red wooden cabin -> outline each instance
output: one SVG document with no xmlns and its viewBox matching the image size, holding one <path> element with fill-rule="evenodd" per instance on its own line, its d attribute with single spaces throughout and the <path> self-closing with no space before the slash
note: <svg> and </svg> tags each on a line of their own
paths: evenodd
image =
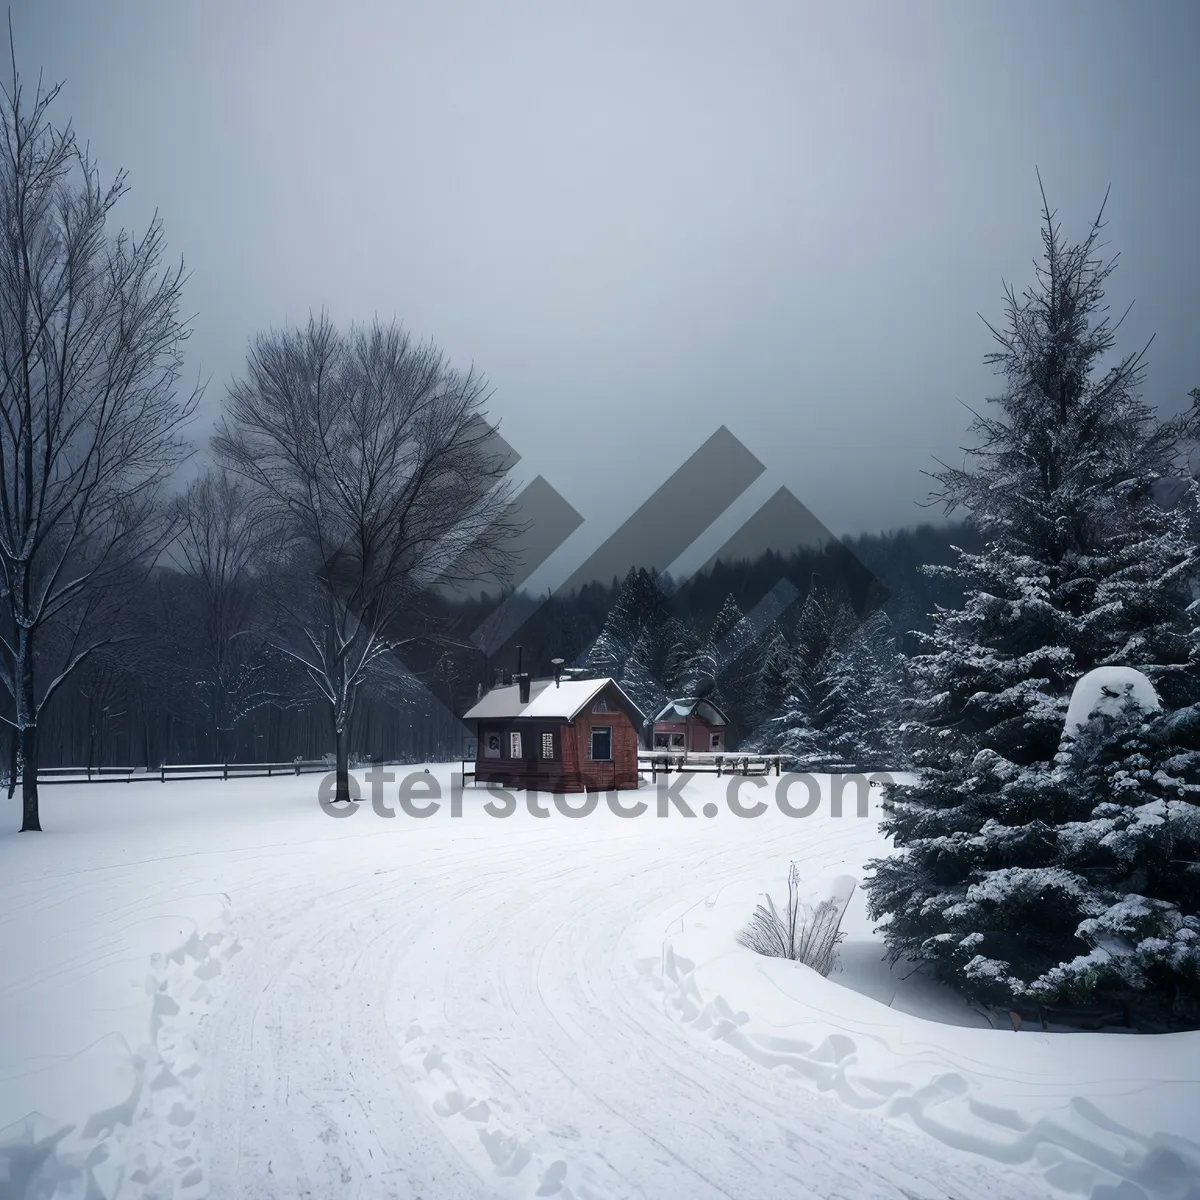
<svg viewBox="0 0 1200 1200">
<path fill-rule="evenodd" d="M 496 687 L 484 694 L 463 718 L 474 725 L 477 739 L 475 782 L 559 793 L 638 788 L 638 753 L 645 716 L 612 678 L 532 680 L 525 676 L 514 684 Z"/>
<path fill-rule="evenodd" d="M 654 718 L 652 749 L 686 753 L 722 753 L 733 749 L 727 738 L 729 723 L 725 714 L 709 700 L 693 697 L 674 699 Z"/>
</svg>

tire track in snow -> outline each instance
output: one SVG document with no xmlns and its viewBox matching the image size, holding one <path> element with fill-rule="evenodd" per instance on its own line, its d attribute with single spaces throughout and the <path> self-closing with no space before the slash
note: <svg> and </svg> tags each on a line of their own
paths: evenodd
<svg viewBox="0 0 1200 1200">
<path fill-rule="evenodd" d="M 626 931 L 650 909 L 751 867 L 761 851 L 753 841 L 696 837 L 705 827 L 676 825 L 667 839 L 661 823 L 605 821 L 600 813 L 590 822 L 492 822 L 480 816 L 418 834 L 378 822 L 355 842 L 352 862 L 330 852 L 308 886 L 263 893 L 247 918 L 256 933 L 256 952 L 239 965 L 234 994 L 212 1032 L 213 1055 L 221 1062 L 220 1118 L 213 1126 L 213 1194 L 232 1197 L 543 1196 L 574 1200 L 676 1196 L 695 1198 L 909 1197 L 913 1200 L 1029 1200 L 1042 1192 L 1023 1174 L 1008 1174 L 916 1134 L 764 1075 L 759 1066 L 701 1041 L 661 1010 L 621 943 Z M 852 848 L 855 830 L 829 832 Z M 222 1138 L 221 1126 L 238 1128 L 238 1139 Z"/>
<path fill-rule="evenodd" d="M 147 896 L 159 905 L 200 892 L 226 891 L 231 898 L 231 934 L 246 947 L 223 967 L 219 1009 L 182 1008 L 172 1034 L 195 1039 L 202 1072 L 183 1081 L 194 1117 L 184 1152 L 208 1166 L 185 1200 L 292 1200 L 559 1196 L 564 1200 L 672 1199 L 801 1200 L 1034 1200 L 1049 1194 L 1031 1173 L 974 1157 L 875 1114 L 856 1112 L 683 1026 L 637 972 L 633 933 L 710 894 L 725 880 L 764 870 L 785 853 L 825 870 L 841 857 L 856 870 L 878 847 L 867 821 L 615 819 L 601 807 L 587 820 L 490 819 L 478 811 L 485 797 L 469 790 L 463 819 L 380 820 L 365 805 L 352 821 L 331 822 L 318 811 L 307 784 L 280 781 L 169 793 L 182 805 L 199 796 L 190 824 L 160 802 L 112 801 L 99 832 L 89 831 L 87 868 L 58 872 L 25 856 L 10 894 L 56 910 L 38 928 L 56 931 L 74 909 L 127 921 Z M 135 1135 L 156 1142 L 182 1133 L 154 1117 Z M 103 955 L 109 930 L 102 921 L 82 953 Z M 164 1200 L 183 1174 L 146 1185 Z M 49 955 L 43 976 L 72 969 Z M 138 862 L 124 858 L 130 840 L 138 846 Z"/>
</svg>

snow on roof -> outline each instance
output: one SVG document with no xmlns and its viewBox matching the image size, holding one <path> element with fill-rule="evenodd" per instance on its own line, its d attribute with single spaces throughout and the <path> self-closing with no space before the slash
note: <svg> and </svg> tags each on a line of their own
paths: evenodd
<svg viewBox="0 0 1200 1200">
<path fill-rule="evenodd" d="M 556 687 L 553 679 L 530 681 L 530 701 L 522 706 L 518 684 L 491 689 L 464 716 L 464 720 L 498 719 L 519 717 L 523 718 L 572 719 L 596 696 L 606 687 L 612 685 L 621 693 L 634 711 L 641 712 L 623 690 L 610 677 L 581 680 L 563 679 Z"/>
<path fill-rule="evenodd" d="M 723 726 L 727 724 L 727 718 L 714 704 L 701 698 L 677 698 L 668 703 L 656 717 L 654 721 L 668 721 L 685 718 L 692 713 L 712 726 Z"/>
</svg>

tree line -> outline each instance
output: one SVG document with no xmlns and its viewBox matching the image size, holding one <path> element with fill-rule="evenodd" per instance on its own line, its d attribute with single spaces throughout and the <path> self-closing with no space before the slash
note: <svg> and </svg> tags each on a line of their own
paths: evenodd
<svg viewBox="0 0 1200 1200">
<path fill-rule="evenodd" d="M 511 498 L 486 414 L 487 384 L 391 324 L 338 330 L 324 314 L 298 330 L 271 331 L 254 339 L 243 374 L 230 385 L 211 450 L 214 468 L 179 495 L 179 470 L 194 448 L 187 436 L 202 390 L 180 386 L 187 325 L 179 316 L 185 268 L 165 264 L 163 228 L 156 219 L 140 237 L 112 228 L 113 210 L 126 189 L 123 174 L 107 185 L 69 125 L 57 128 L 48 117 L 59 88 L 27 94 L 15 69 L 0 110 L 0 646 L 3 721 L 11 729 L 10 788 L 21 778 L 23 831 L 40 830 L 38 780 L 48 719 L 56 711 L 59 753 L 102 754 L 115 720 L 137 728 L 147 763 L 178 750 L 228 756 L 254 713 L 255 754 L 290 742 L 314 744 L 318 712 L 332 746 L 339 799 L 348 799 L 350 731 L 364 688 L 390 698 L 412 689 L 394 654 L 403 645 L 444 636 L 423 600 L 434 589 L 506 571 L 511 563 Z M 206 730 L 207 744 L 180 745 L 177 714 Z M 272 727 L 270 703 L 291 719 Z"/>
</svg>

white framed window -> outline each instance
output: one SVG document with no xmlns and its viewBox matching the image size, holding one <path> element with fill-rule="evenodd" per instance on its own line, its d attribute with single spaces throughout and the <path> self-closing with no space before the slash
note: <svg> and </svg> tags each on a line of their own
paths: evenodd
<svg viewBox="0 0 1200 1200">
<path fill-rule="evenodd" d="M 518 730 L 510 733 L 510 757 L 516 759 L 522 758 L 522 743 L 521 734 Z"/>
<path fill-rule="evenodd" d="M 590 757 L 592 761 L 612 761 L 612 727 L 606 726 L 596 726 L 591 729 L 590 748 Z"/>
<path fill-rule="evenodd" d="M 710 739 L 710 748 L 713 750 L 717 750 L 721 749 L 722 734 L 717 733 L 712 733 Z"/>
<path fill-rule="evenodd" d="M 606 697 L 602 695 L 597 699 L 592 708 L 592 712 L 599 713 L 604 713 L 610 711 L 608 706 Z"/>
<path fill-rule="evenodd" d="M 484 757 L 489 758 L 501 758 L 501 735 L 498 733 L 489 733 L 485 735 L 484 748 Z"/>
<path fill-rule="evenodd" d="M 552 733 L 547 732 L 542 734 L 541 743 L 542 759 L 554 759 L 554 738 Z"/>
<path fill-rule="evenodd" d="M 669 736 L 665 733 L 656 733 L 654 736 L 654 744 L 656 749 L 660 748 L 665 749 L 669 748 Z"/>
<path fill-rule="evenodd" d="M 684 733 L 671 733 L 671 749 L 685 750 L 686 746 L 686 738 Z"/>
</svg>

